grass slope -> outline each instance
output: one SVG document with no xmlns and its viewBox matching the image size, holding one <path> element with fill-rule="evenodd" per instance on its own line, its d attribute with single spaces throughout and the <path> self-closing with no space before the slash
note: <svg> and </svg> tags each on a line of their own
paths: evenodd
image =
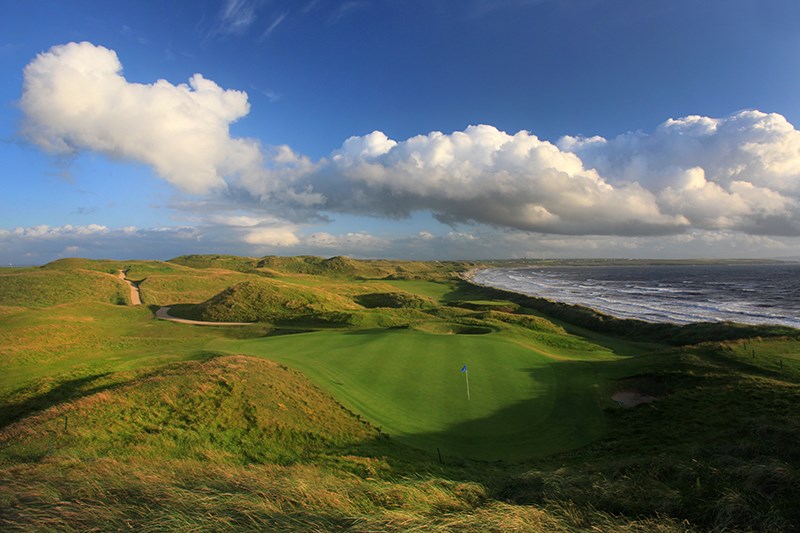
<svg viewBox="0 0 800 533">
<path fill-rule="evenodd" d="M 0 306 L 31 307 L 46 307 L 74 302 L 103 302 L 124 305 L 129 303 L 129 291 L 126 285 L 113 275 L 96 271 L 79 269 L 71 270 L 19 269 L 10 273 L 0 271 Z"/>
</svg>

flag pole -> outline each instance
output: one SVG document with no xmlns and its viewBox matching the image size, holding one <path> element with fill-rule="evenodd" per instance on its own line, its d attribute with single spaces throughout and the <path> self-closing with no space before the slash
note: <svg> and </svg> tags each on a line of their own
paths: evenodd
<svg viewBox="0 0 800 533">
<path fill-rule="evenodd" d="M 465 370 L 466 387 L 468 400 L 470 400 L 469 379 L 468 381 L 468 370 Z"/>
</svg>

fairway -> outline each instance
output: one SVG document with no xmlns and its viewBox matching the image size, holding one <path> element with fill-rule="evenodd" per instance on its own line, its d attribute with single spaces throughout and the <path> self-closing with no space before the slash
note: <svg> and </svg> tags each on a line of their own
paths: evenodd
<svg viewBox="0 0 800 533">
<path fill-rule="evenodd" d="M 213 349 L 260 356 L 284 363 L 302 371 L 319 386 L 332 394 L 346 406 L 381 427 L 383 431 L 405 443 L 435 453 L 437 447 L 446 455 L 492 460 L 499 459 L 512 460 L 540 456 L 581 446 L 601 436 L 604 431 L 603 415 L 593 395 L 596 380 L 592 364 L 580 361 L 557 361 L 497 333 L 479 335 L 459 334 L 440 335 L 409 329 L 340 332 L 325 331 L 238 341 L 220 340 L 212 342 Z M 467 396 L 463 365 L 468 365 L 470 400 Z"/>
</svg>

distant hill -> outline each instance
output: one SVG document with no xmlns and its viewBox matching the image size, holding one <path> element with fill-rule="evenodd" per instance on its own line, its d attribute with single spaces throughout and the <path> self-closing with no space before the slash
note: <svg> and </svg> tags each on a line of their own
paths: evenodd
<svg viewBox="0 0 800 533">
<path fill-rule="evenodd" d="M 272 277 L 292 274 L 330 277 L 336 278 L 377 279 L 429 279 L 433 278 L 446 279 L 454 272 L 461 272 L 470 267 L 470 263 L 450 261 L 444 262 L 432 262 L 385 260 L 358 260 L 343 256 L 325 258 L 314 256 L 266 256 L 260 259 L 234 256 L 208 254 L 210 255 L 186 255 L 170 259 L 169 262 L 194 268 L 221 268 Z"/>
</svg>

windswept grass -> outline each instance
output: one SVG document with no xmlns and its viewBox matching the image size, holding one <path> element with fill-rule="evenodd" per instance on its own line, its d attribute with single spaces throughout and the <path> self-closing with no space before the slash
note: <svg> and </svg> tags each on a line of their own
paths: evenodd
<svg viewBox="0 0 800 533">
<path fill-rule="evenodd" d="M 195 307 L 189 314 L 202 320 L 220 322 L 249 322 L 260 321 L 269 322 L 309 317 L 329 312 L 357 308 L 352 301 L 321 290 L 313 290 L 269 279 L 255 279 L 234 285 Z"/>
<path fill-rule="evenodd" d="M 129 291 L 126 285 L 111 274 L 88 270 L 53 270 L 33 269 L 20 269 L 11 273 L 0 271 L 0 306 L 29 307 L 46 307 L 75 302 L 100 302 L 121 305 L 130 304 Z"/>
<path fill-rule="evenodd" d="M 235 356 L 169 366 L 121 386 L 61 404 L 0 431 L 1 506 L 0 526 L 72 531 L 123 528 L 171 530 L 273 529 L 297 531 L 366 530 L 413 531 L 420 530 L 545 531 L 593 528 L 598 531 L 685 531 L 689 528 L 670 518 L 629 519 L 585 506 L 556 501 L 544 506 L 519 505 L 498 500 L 493 493 L 498 483 L 497 470 L 485 477 L 474 470 L 478 465 L 443 467 L 391 441 L 307 382 L 300 374 L 264 360 Z"/>
<path fill-rule="evenodd" d="M 39 269 L 7 269 L 6 299 L 0 302 L 0 528 L 6 530 L 71 530 L 516 531 L 795 531 L 800 529 L 800 402 L 800 341 L 796 330 L 722 324 L 682 327 L 617 320 L 587 310 L 469 285 L 452 275 L 474 265 L 310 258 L 238 258 L 227 256 L 188 256 L 172 262 L 61 260 Z M 182 309 L 230 296 L 231 310 L 253 312 L 262 323 L 240 328 L 205 328 L 154 320 L 155 305 L 183 304 Z M 140 283 L 147 306 L 126 306 L 106 299 L 120 269 Z M 652 403 L 622 409 L 610 397 L 618 390 L 657 398 Z M 468 364 L 472 397 L 467 400 L 462 365 Z M 48 292 L 63 279 L 76 290 Z"/>
</svg>

